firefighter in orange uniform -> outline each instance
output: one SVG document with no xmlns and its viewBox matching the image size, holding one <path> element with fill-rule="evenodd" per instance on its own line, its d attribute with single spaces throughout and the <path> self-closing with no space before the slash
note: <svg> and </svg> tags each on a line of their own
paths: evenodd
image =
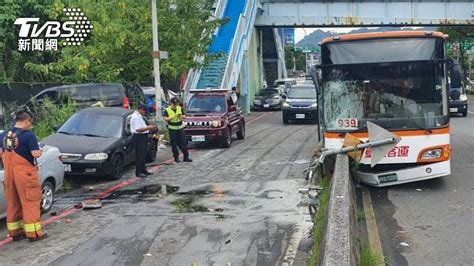
<svg viewBox="0 0 474 266">
<path fill-rule="evenodd" d="M 36 241 L 47 237 L 47 234 L 42 231 L 40 220 L 40 205 L 42 197 L 42 193 L 38 173 L 38 168 L 36 164 L 36 158 L 40 157 L 41 153 L 36 136 L 30 130 L 32 126 L 32 114 L 27 111 L 19 111 L 16 114 L 14 127 L 6 131 L 0 135 L 0 152 L 4 166 L 4 182 L 5 194 L 7 202 L 7 228 L 10 235 L 15 242 L 26 237 L 31 241 Z"/>
</svg>

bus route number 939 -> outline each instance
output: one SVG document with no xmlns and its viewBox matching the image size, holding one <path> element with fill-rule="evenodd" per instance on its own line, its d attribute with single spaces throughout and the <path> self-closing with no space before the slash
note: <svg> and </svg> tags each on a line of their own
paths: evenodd
<svg viewBox="0 0 474 266">
<path fill-rule="evenodd" d="M 358 120 L 354 118 L 345 118 L 343 119 L 339 119 L 338 121 L 338 125 L 340 128 L 347 129 L 357 129 L 358 127 Z"/>
</svg>

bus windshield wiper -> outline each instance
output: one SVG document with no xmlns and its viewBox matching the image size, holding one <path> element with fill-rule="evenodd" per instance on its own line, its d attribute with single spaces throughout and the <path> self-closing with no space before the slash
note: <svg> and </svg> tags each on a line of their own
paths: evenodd
<svg viewBox="0 0 474 266">
<path fill-rule="evenodd" d="M 432 128 L 425 126 L 422 124 L 417 122 L 417 121 L 413 119 L 411 120 L 413 124 L 414 124 L 419 128 L 425 130 L 428 134 L 432 134 Z"/>
<path fill-rule="evenodd" d="M 74 134 L 64 131 L 58 131 L 57 133 L 69 135 L 73 135 Z"/>
</svg>

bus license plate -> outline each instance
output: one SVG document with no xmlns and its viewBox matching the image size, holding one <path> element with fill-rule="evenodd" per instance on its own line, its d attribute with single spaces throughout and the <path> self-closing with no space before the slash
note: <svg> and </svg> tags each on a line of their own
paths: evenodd
<svg viewBox="0 0 474 266">
<path fill-rule="evenodd" d="M 204 142 L 205 140 L 205 136 L 203 135 L 195 135 L 197 136 L 192 136 L 192 141 L 195 142 Z"/>
<path fill-rule="evenodd" d="M 304 119 L 305 118 L 305 114 L 296 114 L 296 118 L 299 119 Z"/>
<path fill-rule="evenodd" d="M 70 164 L 64 164 L 65 173 L 66 172 L 71 172 L 72 170 L 72 168 Z"/>
<path fill-rule="evenodd" d="M 393 173 L 394 174 L 390 174 L 382 175 L 378 176 L 378 179 L 380 183 L 384 183 L 393 182 L 398 180 L 397 174 Z"/>
</svg>

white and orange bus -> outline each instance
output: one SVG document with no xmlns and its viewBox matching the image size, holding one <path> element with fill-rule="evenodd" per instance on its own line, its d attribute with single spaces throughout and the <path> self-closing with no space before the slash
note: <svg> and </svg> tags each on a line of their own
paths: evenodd
<svg viewBox="0 0 474 266">
<path fill-rule="evenodd" d="M 325 39 L 321 44 L 321 77 L 320 81 L 321 127 L 326 149 L 338 149 L 342 146 L 345 133 L 349 132 L 364 141 L 368 139 L 366 122 L 370 121 L 401 137 L 401 141 L 380 161 L 372 168 L 370 164 L 371 152 L 370 148 L 364 149 L 356 174 L 362 182 L 375 186 L 385 186 L 446 176 L 450 174 L 450 159 L 451 155 L 448 94 L 447 61 L 445 47 L 445 35 L 440 32 L 389 32 L 345 35 Z"/>
</svg>

